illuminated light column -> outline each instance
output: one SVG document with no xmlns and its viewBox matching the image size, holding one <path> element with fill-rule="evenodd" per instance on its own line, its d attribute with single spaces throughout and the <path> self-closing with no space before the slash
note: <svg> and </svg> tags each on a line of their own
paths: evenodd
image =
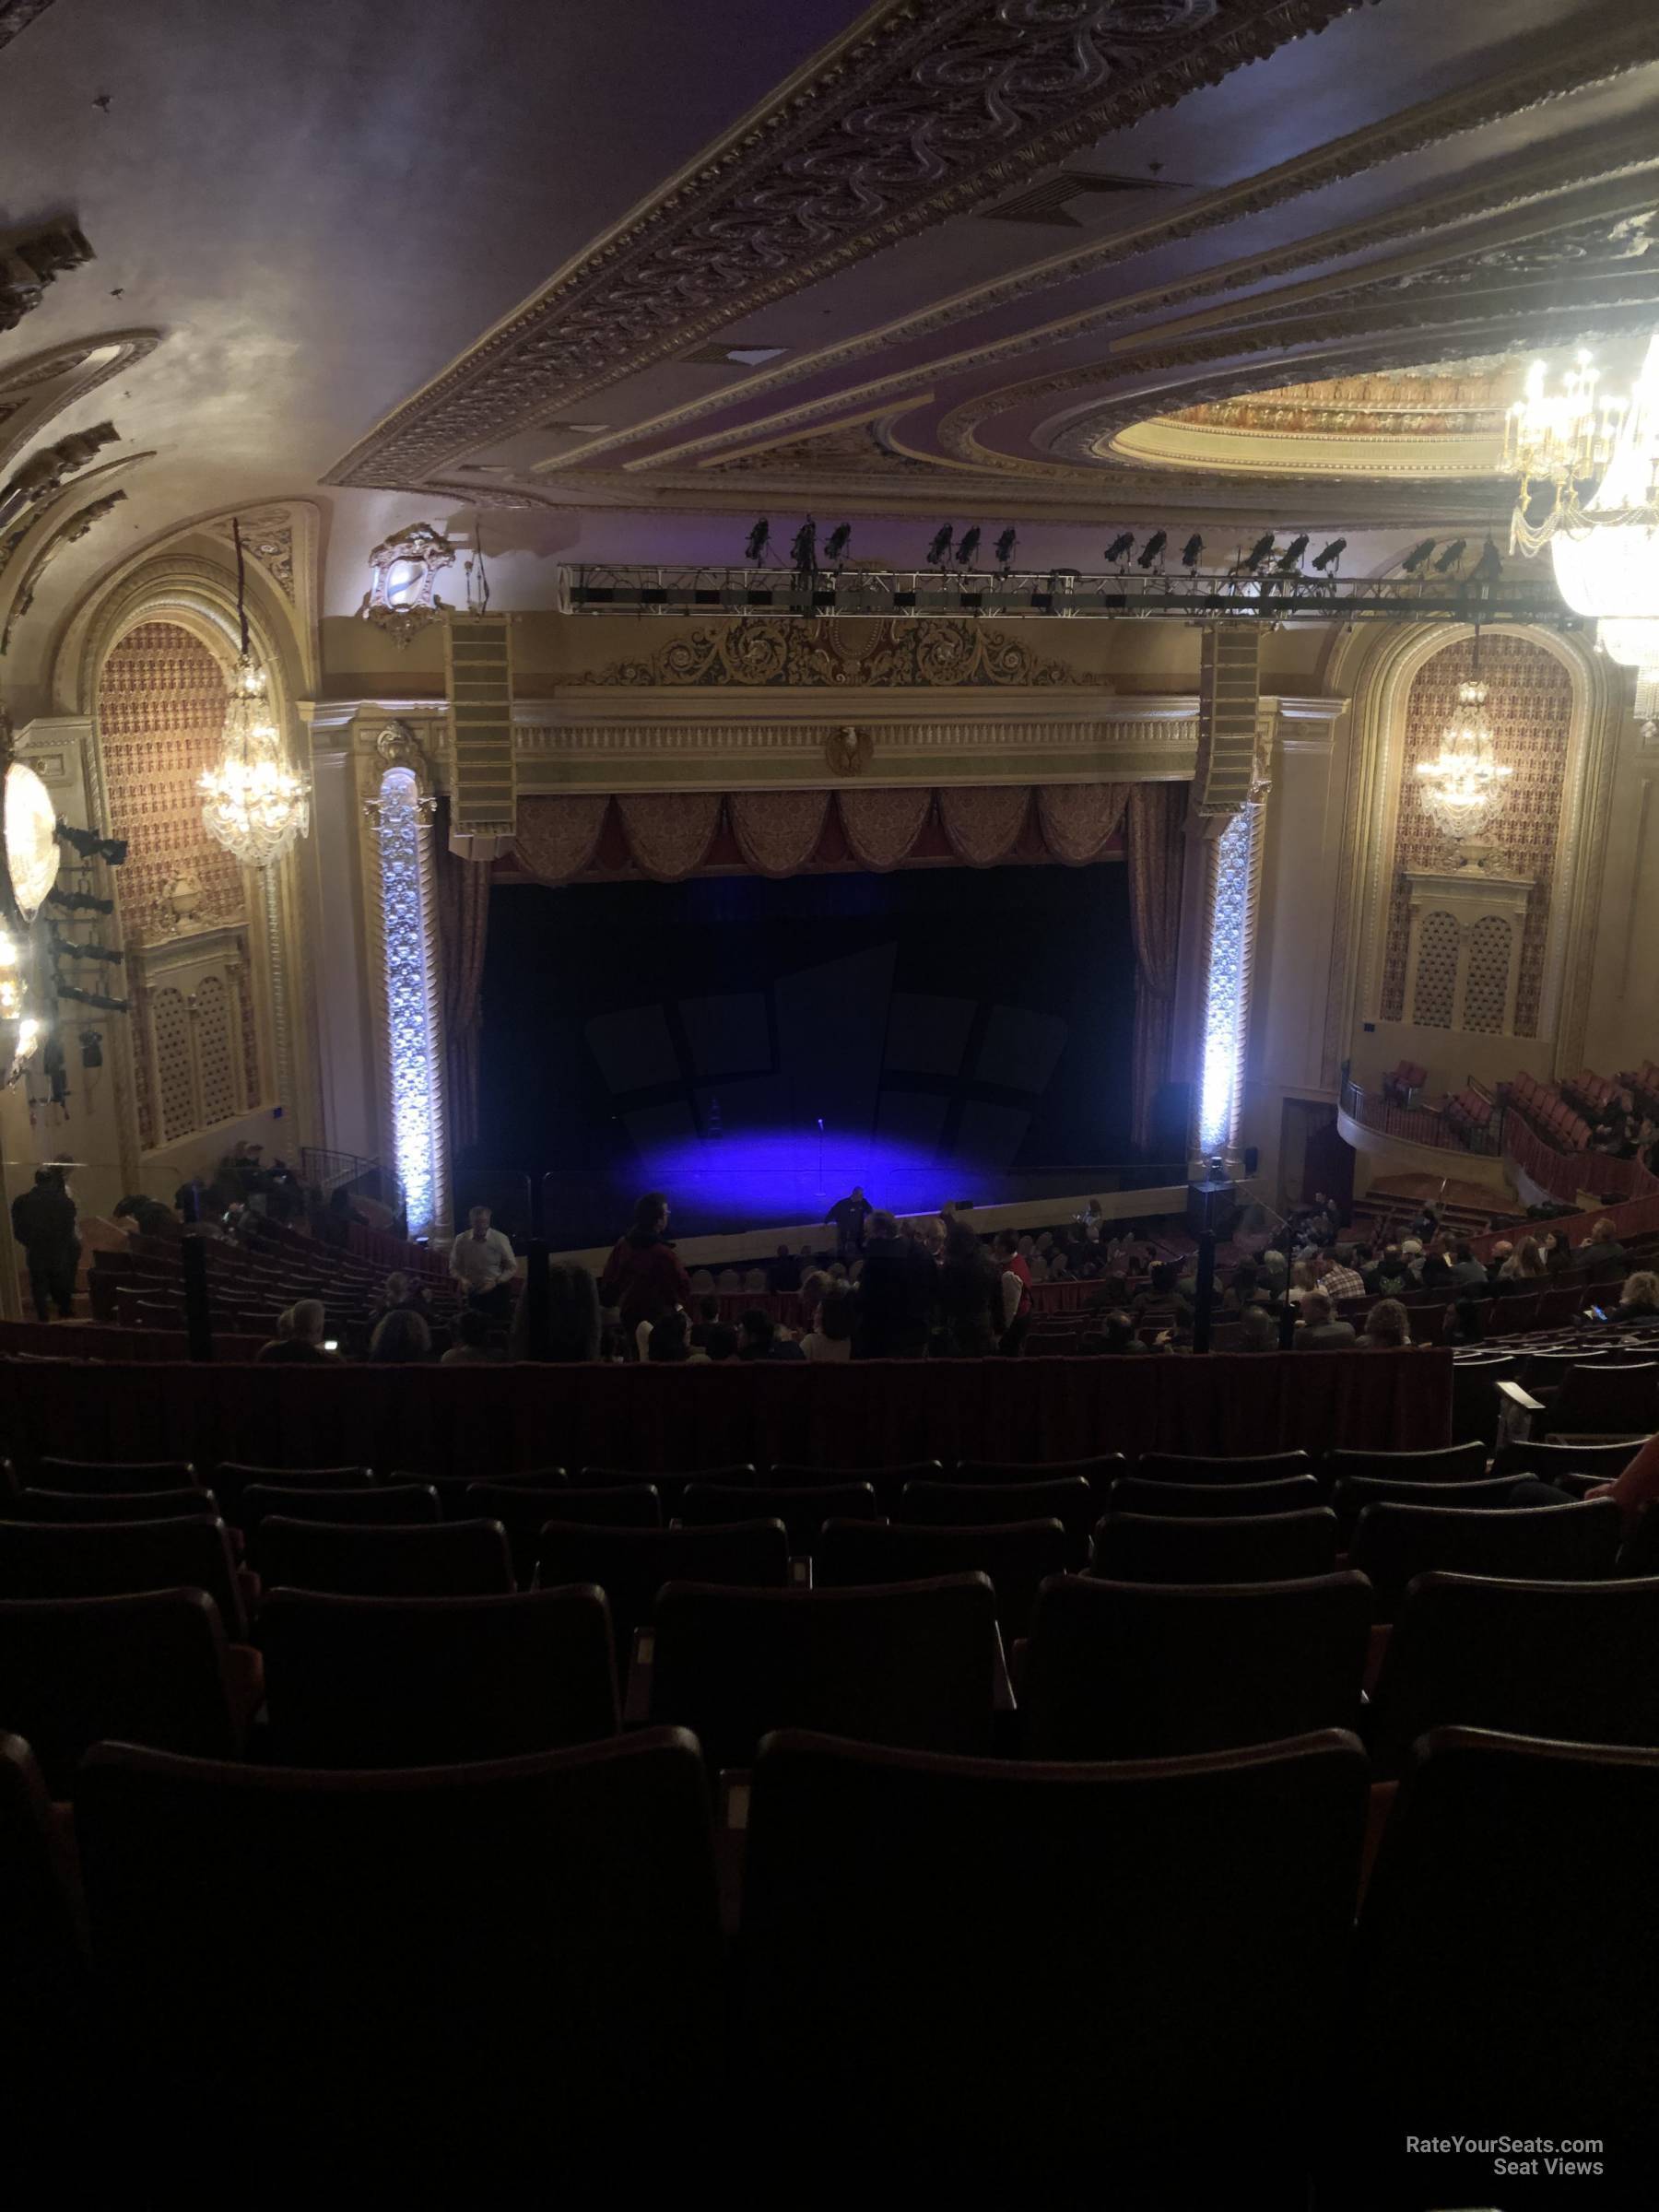
<svg viewBox="0 0 1659 2212">
<path fill-rule="evenodd" d="M 429 1236 L 448 1225 L 448 1179 L 442 1078 L 443 1043 L 430 830 L 431 800 L 423 794 L 414 768 L 398 763 L 386 769 L 369 809 L 378 841 L 388 1122 L 392 1160 L 403 1186 L 411 1237 Z"/>
<path fill-rule="evenodd" d="M 1256 800 L 1234 811 L 1207 842 L 1207 871 L 1204 911 L 1206 928 L 1199 1077 L 1195 1103 L 1195 1148 L 1201 1161 L 1223 1156 L 1230 1173 L 1240 1173 L 1239 1147 L 1261 857 L 1262 804 Z"/>
</svg>

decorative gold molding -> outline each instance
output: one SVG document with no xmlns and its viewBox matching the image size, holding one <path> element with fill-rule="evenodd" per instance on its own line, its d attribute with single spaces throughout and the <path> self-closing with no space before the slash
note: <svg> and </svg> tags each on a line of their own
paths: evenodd
<svg viewBox="0 0 1659 2212">
<path fill-rule="evenodd" d="M 89 503 L 48 535 L 29 566 L 0 635 L 0 658 L 8 653 L 18 623 L 29 617 L 42 571 L 69 545 L 86 536 L 97 524 L 128 498 L 124 489 L 116 489 Z"/>
<path fill-rule="evenodd" d="M 68 342 L 24 358 L 8 369 L 0 370 L 0 466 L 33 440 L 53 417 L 81 401 L 112 377 L 129 370 L 157 347 L 162 335 L 155 329 L 119 330 L 95 337 Z M 97 355 L 113 347 L 113 359 L 89 367 Z"/>
<path fill-rule="evenodd" d="M 1099 694 L 1112 690 L 1112 679 L 1039 656 L 1030 646 L 994 625 L 941 620 L 879 621 L 873 643 L 848 642 L 844 633 L 854 626 L 841 623 L 755 620 L 694 631 L 637 659 L 620 659 L 571 680 L 593 687 L 896 688 L 1035 686 L 1086 686 Z"/>
</svg>

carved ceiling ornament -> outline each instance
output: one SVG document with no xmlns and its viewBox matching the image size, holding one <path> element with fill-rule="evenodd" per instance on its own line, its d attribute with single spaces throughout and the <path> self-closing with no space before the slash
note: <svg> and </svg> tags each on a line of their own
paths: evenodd
<svg viewBox="0 0 1659 2212">
<path fill-rule="evenodd" d="M 872 759 L 875 747 L 871 731 L 848 724 L 828 732 L 825 742 L 826 759 L 832 772 L 839 776 L 854 776 L 862 774 Z"/>
<path fill-rule="evenodd" d="M 797 438 L 750 448 L 719 459 L 714 465 L 723 476 L 745 473 L 777 475 L 828 472 L 839 477 L 906 477 L 936 473 L 929 462 L 893 450 L 886 441 L 890 417 L 878 420 L 868 418 L 801 433 Z"/>
<path fill-rule="evenodd" d="M 429 763 L 420 735 L 410 723 L 399 718 L 382 727 L 374 741 L 371 794 L 362 802 L 365 819 L 375 829 L 381 825 L 382 806 L 381 793 L 385 775 L 393 769 L 406 769 L 413 776 L 417 792 L 415 809 L 419 818 L 429 819 L 435 811 L 436 799 L 431 788 Z"/>
<path fill-rule="evenodd" d="M 1257 176 L 1204 194 L 1158 219 L 1062 253 L 872 331 L 805 353 L 540 465 L 547 474 L 656 434 L 900 347 L 1176 241 L 1229 225 L 1432 147 L 1451 137 L 1641 67 L 1659 55 L 1659 14 L 1627 10 L 1613 13 L 1593 30 L 1582 25 L 1545 60 L 1534 59 L 1309 150 Z M 1441 229 L 1459 220 L 1507 212 L 1544 194 L 1653 163 L 1653 132 L 1645 118 L 1621 129 L 1611 128 L 1496 161 L 1468 186 L 1437 179 L 1433 190 L 1375 218 L 1321 232 L 1162 286 L 1153 297 L 1165 307 L 1375 246 Z M 917 371 L 908 370 L 780 411 L 765 423 L 713 432 L 653 457 L 664 465 L 743 442 L 762 427 L 778 436 L 861 400 L 915 403 Z M 1138 302 L 1117 300 L 929 364 L 926 377 L 957 374 L 1124 322 Z"/>
<path fill-rule="evenodd" d="M 97 523 L 127 499 L 126 491 L 119 488 L 90 503 L 56 529 L 43 543 L 28 570 L 0 636 L 0 658 L 9 652 L 17 625 L 29 614 L 44 569 L 68 546 L 86 536 Z"/>
<path fill-rule="evenodd" d="M 377 546 L 371 556 L 371 583 L 357 613 L 402 648 L 450 609 L 436 595 L 436 575 L 453 565 L 457 556 L 452 543 L 433 524 L 420 522 Z"/>
<path fill-rule="evenodd" d="M 691 632 L 639 659 L 621 659 L 571 679 L 572 683 L 606 687 L 884 688 L 1088 686 L 1102 693 L 1112 690 L 1111 679 L 1044 658 L 995 625 L 941 620 L 877 622 L 873 643 L 849 643 L 841 633 L 851 626 L 832 621 L 747 621 Z"/>
<path fill-rule="evenodd" d="M 54 510 L 93 481 L 155 457 L 154 449 L 120 456 L 89 468 L 73 478 L 69 485 L 49 493 L 37 503 L 31 504 L 0 536 L 0 583 L 31 530 L 47 519 Z"/>
<path fill-rule="evenodd" d="M 94 259 L 93 251 L 86 237 L 71 224 L 65 224 L 27 237 L 0 250 L 0 332 L 11 329 L 41 303 L 44 289 L 57 277 Z"/>
<path fill-rule="evenodd" d="M 260 510 L 246 517 L 239 516 L 241 547 L 245 557 L 255 563 L 292 605 L 295 599 L 294 561 L 294 538 L 292 518 L 286 507 Z M 232 524 L 228 521 L 218 524 L 216 534 L 229 543 L 232 540 Z"/>
<path fill-rule="evenodd" d="M 867 18 L 828 51 L 814 79 L 793 84 L 760 119 L 750 118 L 624 230 L 615 233 L 345 456 L 324 481 L 383 487 L 425 480 L 462 453 L 501 438 L 726 328 L 756 309 L 959 212 L 1000 196 L 1020 179 L 1337 18 L 1360 0 L 896 0 L 872 24 Z"/>
<path fill-rule="evenodd" d="M 129 329 L 55 347 L 27 357 L 12 367 L 0 366 L 0 467 L 37 435 L 53 418 L 80 401 L 111 378 L 132 368 L 149 354 L 160 341 L 155 330 Z"/>
</svg>

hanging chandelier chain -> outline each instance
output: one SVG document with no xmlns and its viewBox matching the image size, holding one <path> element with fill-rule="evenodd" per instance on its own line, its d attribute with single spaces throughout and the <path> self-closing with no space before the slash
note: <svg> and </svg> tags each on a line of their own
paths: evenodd
<svg viewBox="0 0 1659 2212">
<path fill-rule="evenodd" d="M 277 863 L 310 829 L 311 780 L 288 763 L 280 729 L 268 701 L 268 676 L 253 650 L 246 605 L 244 552 L 238 518 L 231 518 L 236 558 L 240 651 L 226 710 L 220 761 L 200 777 L 204 826 L 208 834 L 244 865 L 264 868 Z"/>
</svg>

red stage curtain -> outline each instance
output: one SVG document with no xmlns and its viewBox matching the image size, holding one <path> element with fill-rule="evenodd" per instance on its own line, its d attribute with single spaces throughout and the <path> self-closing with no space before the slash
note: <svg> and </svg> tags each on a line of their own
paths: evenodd
<svg viewBox="0 0 1659 2212">
<path fill-rule="evenodd" d="M 920 836 L 934 795 L 926 789 L 863 789 L 842 791 L 837 794 L 838 810 L 849 851 L 862 867 L 882 873 L 897 867 L 905 858 Z"/>
<path fill-rule="evenodd" d="M 822 831 L 830 803 L 828 793 L 808 791 L 733 794 L 726 803 L 732 827 L 743 857 L 752 870 L 768 877 L 784 877 L 799 872 L 812 857 Z"/>
<path fill-rule="evenodd" d="M 1179 942 L 1184 847 L 1185 786 L 1168 783 L 1135 783 L 1131 789 L 1126 810 L 1131 914 L 1137 961 L 1135 1009 L 1132 1065 L 1133 1141 L 1143 1149 L 1151 1145 L 1153 1099 L 1168 1075 L 1172 1007 Z"/>
<path fill-rule="evenodd" d="M 1037 791 L 1039 818 L 1045 845 L 1055 859 L 1068 865 L 1087 865 L 1100 859 L 1123 820 L 1133 786 L 1126 784 L 1041 785 Z"/>
<path fill-rule="evenodd" d="M 691 874 L 704 858 L 719 827 L 723 801 L 719 794 L 634 794 L 618 799 L 617 804 L 636 865 L 647 875 L 660 880 L 677 881 Z"/>
<path fill-rule="evenodd" d="M 582 874 L 594 862 L 610 802 L 606 796 L 559 795 L 522 802 L 517 809 L 514 843 L 522 865 L 541 882 L 560 885 Z"/>
<path fill-rule="evenodd" d="M 1026 822 L 1030 798 L 1029 786 L 946 788 L 939 793 L 940 815 L 951 847 L 959 858 L 975 867 L 990 866 L 1004 859 L 1015 845 Z"/>
<path fill-rule="evenodd" d="M 480 990 L 486 950 L 491 873 L 488 863 L 462 858 L 448 849 L 448 803 L 441 808 L 435 832 L 435 877 L 447 1078 L 449 1141 L 455 1150 L 473 1143 L 477 1133 L 478 1053 L 481 1024 Z"/>
</svg>

